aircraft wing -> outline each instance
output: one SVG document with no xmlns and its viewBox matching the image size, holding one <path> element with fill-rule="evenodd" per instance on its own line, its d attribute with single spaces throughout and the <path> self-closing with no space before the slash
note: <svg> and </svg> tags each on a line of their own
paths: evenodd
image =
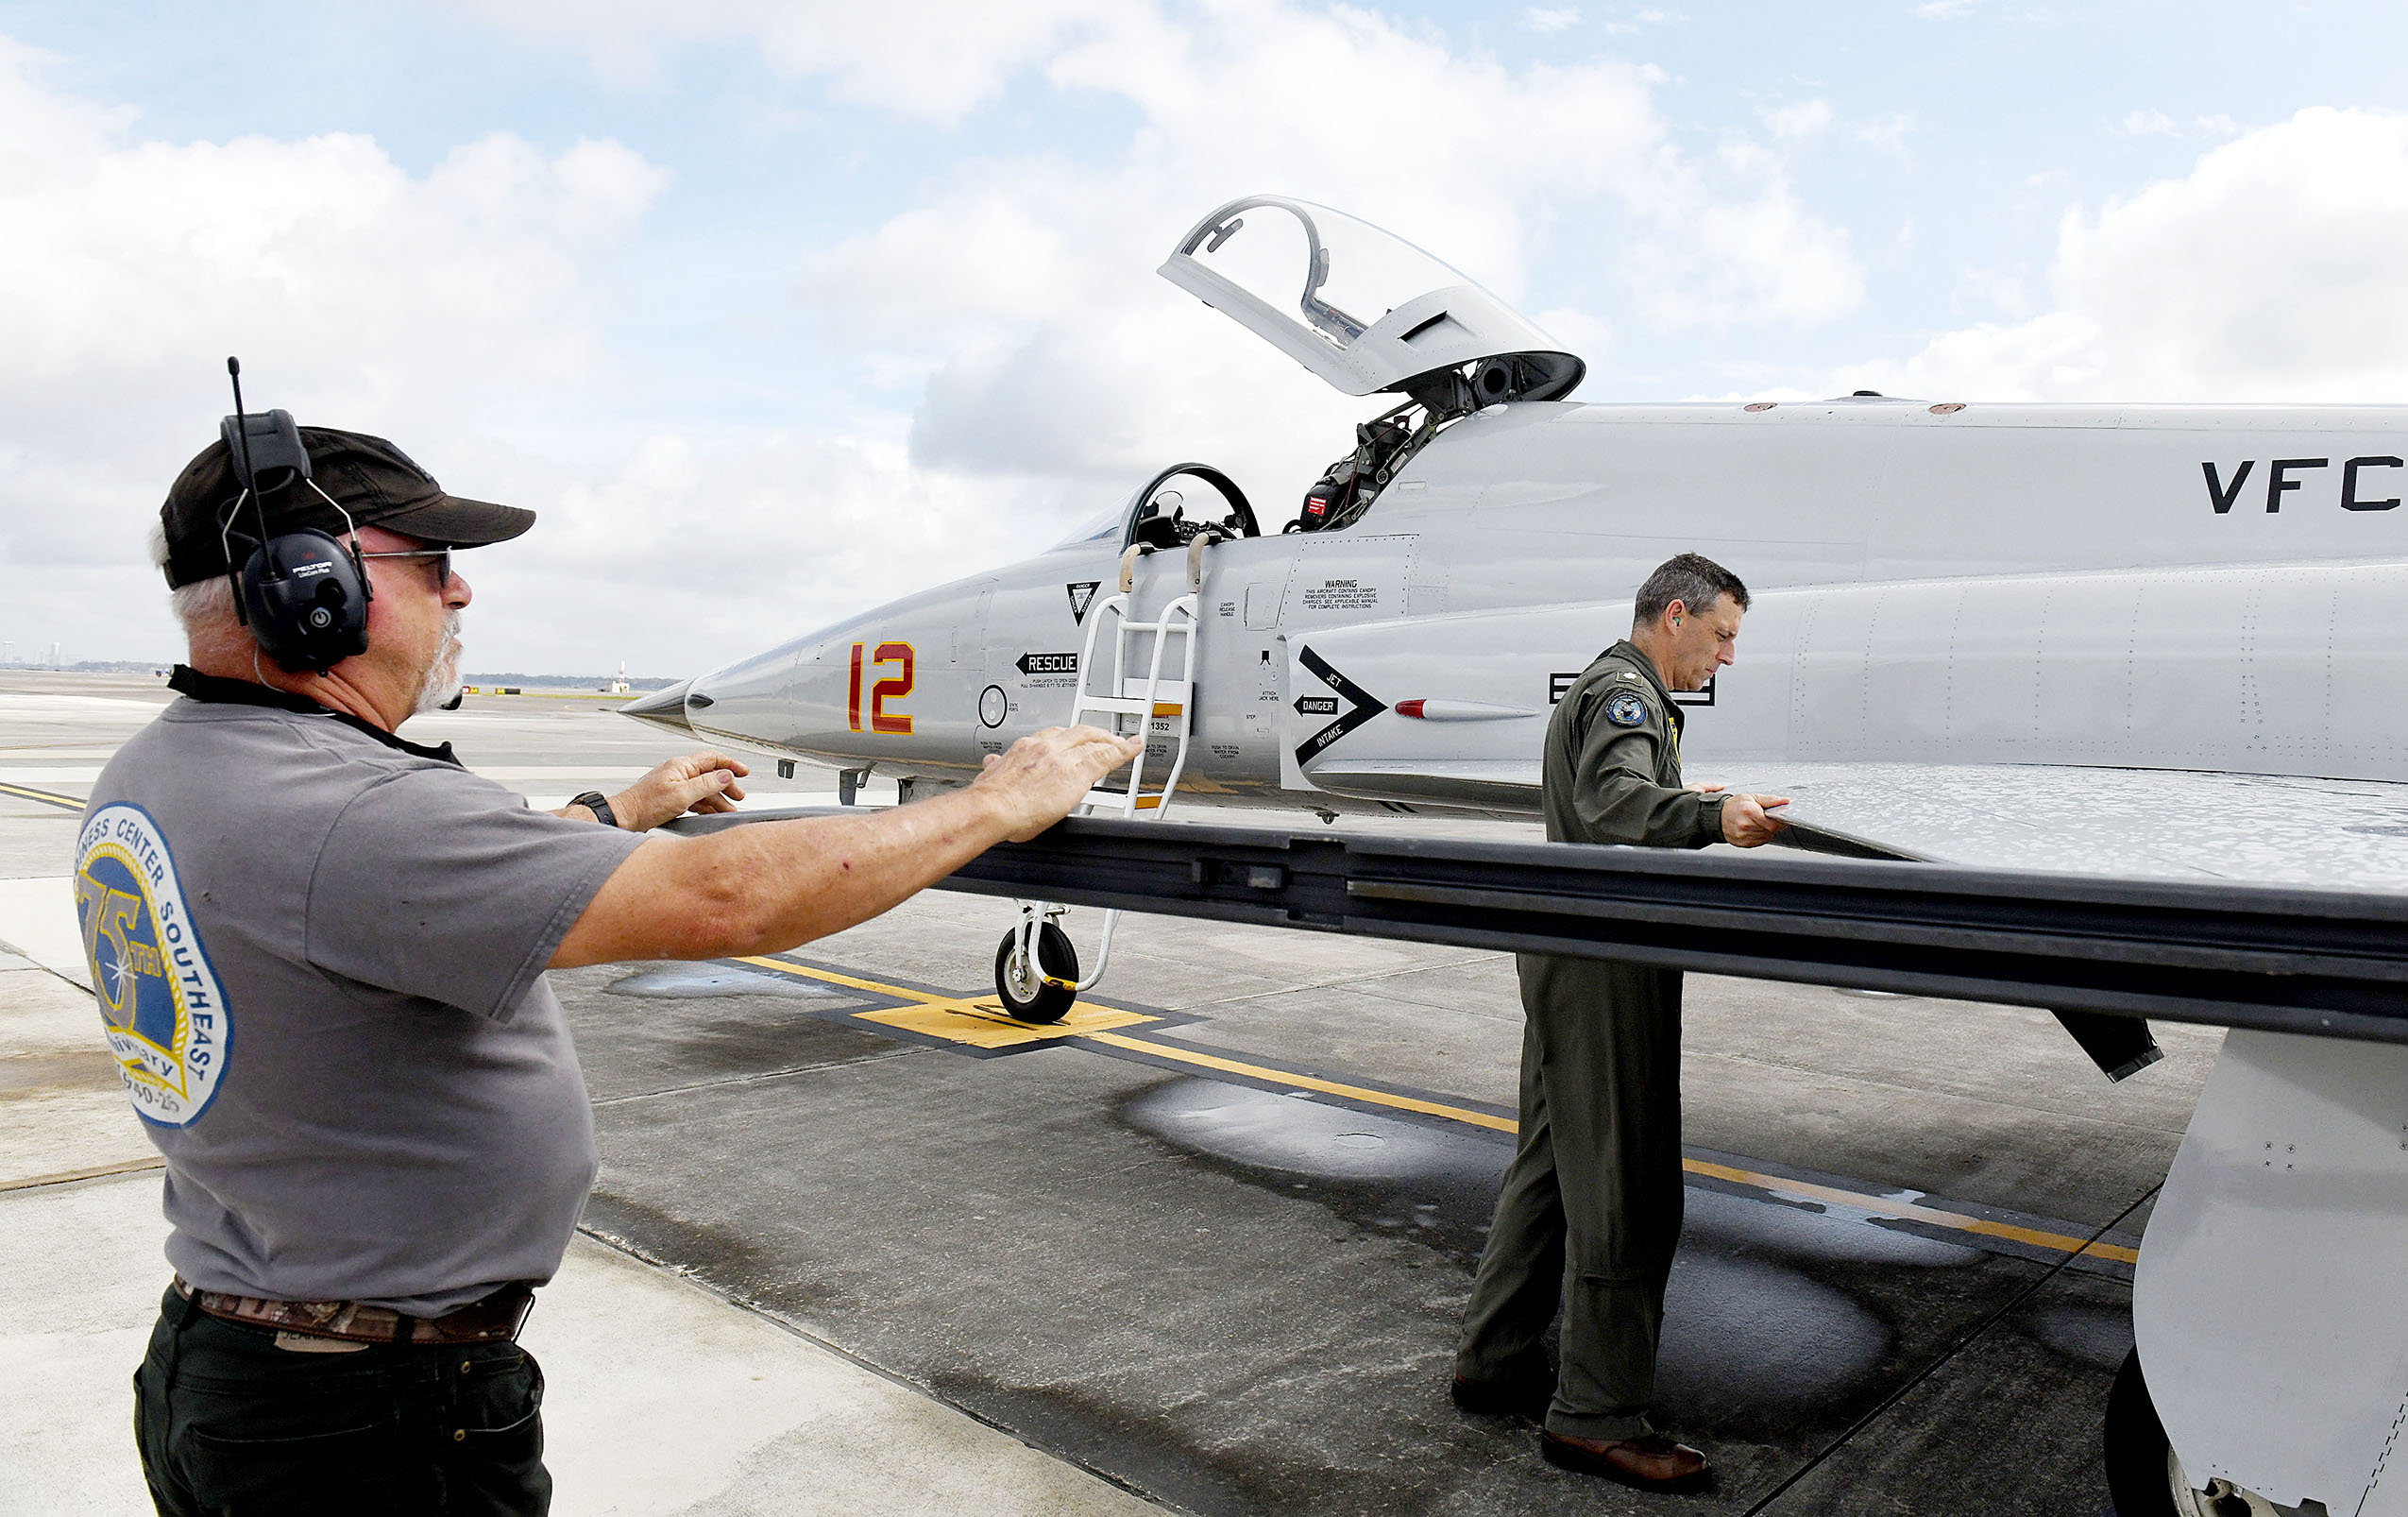
<svg viewBox="0 0 2408 1517">
<path fill-rule="evenodd" d="M 1685 767 L 1689 778 L 1791 796 L 1792 844 L 1824 851 L 2005 868 L 2408 892 L 2408 781 L 2306 777 L 2249 772 L 2247 752 L 2218 755 L 2230 767 L 2197 771 L 2037 763 L 1788 758 L 1750 742 L 1741 716 L 1755 720 L 1757 741 L 1781 738 L 1780 715 L 1797 703 L 1777 648 L 1724 673 L 1718 709 L 1693 711 Z M 1630 617 L 1626 602 L 1429 616 L 1292 634 L 1280 710 L 1286 784 L 1407 807 L 1428 805 L 1531 816 L 1539 811 L 1539 753 L 1551 704 Z M 1767 592 L 1749 630 L 1773 645 L 1798 635 L 1784 592 Z M 2298 756 L 2266 752 L 2268 769 Z M 1893 697 L 1910 707 L 1919 695 L 1907 689 Z M 1686 704 L 1717 707 L 1713 692 Z"/>
<path fill-rule="evenodd" d="M 2408 892 L 2408 784 L 2213 773 L 2037 765 L 1774 762 L 1694 776 L 1739 790 L 1789 794 L 1794 844 L 1813 850 L 1991 867 L 2160 878 L 2229 878 L 2256 883 Z M 1536 759 L 1340 762 L 1333 757 L 1313 770 L 1314 785 L 1342 794 L 1529 814 L 1538 810 L 1539 766 Z"/>
<path fill-rule="evenodd" d="M 2342 889 L 2408 891 L 2408 784 L 2217 773 L 2029 765 L 1784 763 L 1700 777 L 1725 780 L 1735 789 L 1788 794 L 1794 822 L 1812 834 L 1890 856 L 1989 867 L 2165 878 L 2217 878 Z"/>
<path fill-rule="evenodd" d="M 1313 784 L 1319 790 L 1364 798 L 1535 815 L 1540 808 L 1540 763 L 1535 757 L 1526 759 L 1384 760 L 1324 761 L 1312 770 Z"/>
</svg>

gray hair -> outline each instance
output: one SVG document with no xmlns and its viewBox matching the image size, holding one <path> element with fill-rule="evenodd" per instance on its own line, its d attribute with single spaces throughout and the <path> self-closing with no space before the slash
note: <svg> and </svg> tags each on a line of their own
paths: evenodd
<svg viewBox="0 0 2408 1517">
<path fill-rule="evenodd" d="M 1675 599 L 1697 613 L 1709 610 L 1720 597 L 1727 594 L 1742 612 L 1751 605 L 1747 589 L 1735 574 L 1709 559 L 1691 552 L 1673 556 L 1654 570 L 1636 592 L 1634 608 L 1634 628 L 1646 626 L 1656 621 Z"/>
<path fill-rule="evenodd" d="M 196 643 L 207 638 L 222 636 L 237 627 L 232 588 L 227 576 L 212 576 L 170 589 L 171 607 L 190 640 Z M 153 563 L 164 570 L 170 553 L 162 522 L 153 521 L 147 545 Z"/>
</svg>

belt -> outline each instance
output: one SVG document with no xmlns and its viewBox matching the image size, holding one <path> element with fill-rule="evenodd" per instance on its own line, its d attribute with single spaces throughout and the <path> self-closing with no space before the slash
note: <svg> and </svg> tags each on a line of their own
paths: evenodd
<svg viewBox="0 0 2408 1517">
<path fill-rule="evenodd" d="M 197 1289 L 178 1275 L 173 1285 L 177 1292 L 202 1312 L 227 1321 L 307 1337 L 365 1343 L 417 1343 L 456 1344 L 515 1340 L 533 1305 L 533 1288 L 523 1282 L 506 1285 L 481 1299 L 435 1318 L 415 1317 L 388 1308 L 347 1301 L 293 1302 L 254 1298 Z"/>
</svg>

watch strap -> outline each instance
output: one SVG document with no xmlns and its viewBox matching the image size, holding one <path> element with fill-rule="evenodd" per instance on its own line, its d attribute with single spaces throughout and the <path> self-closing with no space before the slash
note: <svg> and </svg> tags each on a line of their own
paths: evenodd
<svg viewBox="0 0 2408 1517">
<path fill-rule="evenodd" d="M 598 791 L 590 791 L 574 796 L 569 804 L 586 807 L 601 825 L 616 828 L 619 825 L 606 798 Z"/>
</svg>

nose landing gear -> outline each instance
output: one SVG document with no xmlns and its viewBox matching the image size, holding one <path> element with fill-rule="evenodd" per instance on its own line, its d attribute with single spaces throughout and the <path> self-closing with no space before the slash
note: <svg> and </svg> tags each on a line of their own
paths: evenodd
<svg viewBox="0 0 2408 1517">
<path fill-rule="evenodd" d="M 1077 956 L 1069 937 L 1056 922 L 1065 909 L 1055 906 L 1043 910 L 1042 922 L 1037 908 L 1025 906 L 1023 922 L 1006 933 L 995 955 L 994 977 L 997 993 L 1007 1012 L 1017 1021 L 1044 1025 L 1060 1021 L 1074 1003 L 1079 980 Z"/>
</svg>

